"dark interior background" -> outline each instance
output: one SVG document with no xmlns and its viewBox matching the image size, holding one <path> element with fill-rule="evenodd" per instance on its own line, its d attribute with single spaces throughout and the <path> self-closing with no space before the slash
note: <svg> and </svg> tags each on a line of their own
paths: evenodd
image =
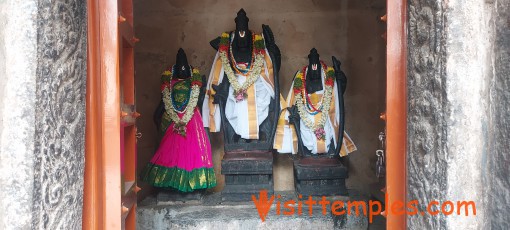
<svg viewBox="0 0 510 230">
<path fill-rule="evenodd" d="M 348 84 L 345 97 L 346 103 L 346 129 L 359 149 L 349 156 L 350 166 L 350 177 L 347 182 L 349 188 L 355 189 L 368 194 L 370 184 L 377 181 L 374 170 L 375 158 L 375 151 L 378 147 L 378 133 L 384 130 L 384 124 L 379 118 L 379 114 L 385 110 L 385 41 L 381 36 L 385 30 L 385 24 L 378 19 L 385 14 L 385 0 L 297 0 L 293 1 L 273 0 L 265 0 L 253 1 L 249 0 L 229 1 L 205 0 L 200 1 L 180 0 L 134 0 L 135 33 L 140 40 L 135 48 L 135 75 L 137 111 L 142 114 L 137 123 L 138 129 L 143 135 L 138 142 L 138 170 L 141 170 L 154 154 L 158 140 L 156 128 L 152 121 L 152 115 L 160 100 L 160 75 L 165 68 L 174 63 L 177 50 L 181 47 L 186 51 L 189 63 L 208 76 L 215 53 L 208 43 L 223 32 L 235 29 L 234 19 L 238 10 L 244 7 L 250 20 L 250 29 L 260 34 L 262 23 L 271 27 L 282 53 L 282 65 L 280 73 L 280 84 L 283 96 L 287 96 L 293 74 L 307 63 L 307 56 L 311 48 L 315 47 L 325 62 L 330 66 L 332 54 L 342 62 L 342 67 L 348 78 Z M 294 190 L 292 162 L 288 155 L 278 155 L 275 160 L 274 173 L 274 189 L 277 191 Z M 219 184 L 213 191 L 221 191 L 224 183 L 220 170 L 220 164 L 223 153 L 222 133 L 211 134 L 215 172 L 216 170 Z M 143 182 L 138 182 L 142 190 L 139 194 L 139 200 L 157 191 Z"/>
</svg>

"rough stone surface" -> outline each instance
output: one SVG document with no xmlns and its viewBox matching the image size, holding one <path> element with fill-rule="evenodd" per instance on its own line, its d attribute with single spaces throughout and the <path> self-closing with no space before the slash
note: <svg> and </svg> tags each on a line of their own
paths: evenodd
<svg viewBox="0 0 510 230">
<path fill-rule="evenodd" d="M 408 229 L 480 229 L 489 226 L 493 229 L 508 229 L 510 195 L 509 169 L 510 159 L 508 155 L 510 129 L 508 121 L 510 92 L 509 65 L 509 1 L 465 1 L 455 0 L 444 2 L 421 0 L 410 0 L 409 4 L 408 71 L 408 141 L 409 145 L 408 164 L 408 200 L 417 200 L 423 205 L 419 208 L 425 212 L 426 205 L 432 200 L 445 201 L 474 201 L 476 205 L 476 217 L 472 212 L 466 217 L 462 211 L 458 216 L 456 206 L 454 215 L 444 216 L 419 215 L 408 217 Z"/>
<path fill-rule="evenodd" d="M 478 229 L 486 226 L 482 221 L 490 208 L 483 203 L 483 190 L 488 188 L 482 182 L 482 172 L 484 168 L 482 164 L 482 158 L 487 155 L 488 132 L 487 127 L 490 115 L 489 106 L 488 87 L 487 83 L 490 77 L 487 69 L 491 65 L 486 58 L 489 54 L 492 33 L 486 22 L 488 15 L 487 9 L 492 6 L 483 1 L 471 0 L 464 1 L 460 0 L 455 0 L 447 2 L 446 27 L 445 31 L 447 42 L 446 79 L 445 89 L 448 109 L 444 113 L 448 125 L 446 131 L 447 155 L 447 188 L 445 192 L 447 200 L 458 201 L 466 200 L 475 202 L 478 207 L 476 216 L 452 215 L 446 217 L 448 229 Z"/>
<path fill-rule="evenodd" d="M 446 55 L 444 30 L 444 11 L 442 2 L 425 0 L 410 0 L 408 11 L 408 132 L 408 145 L 409 150 L 408 159 L 408 200 L 416 199 L 423 203 L 433 200 L 444 200 L 447 182 L 446 130 L 447 126 L 445 114 L 447 109 L 445 90 L 445 61 Z M 439 229 L 447 223 L 442 215 L 435 218 L 427 218 L 418 216 L 409 216 L 409 229 Z M 427 207 L 421 206 L 422 211 Z"/>
<path fill-rule="evenodd" d="M 485 214 L 485 226 L 495 229 L 510 229 L 510 140 L 510 51 L 510 2 L 503 0 L 495 0 L 492 7 L 492 19 L 490 23 L 494 33 L 493 44 L 491 48 L 493 55 L 489 57 L 493 67 L 486 70 L 493 74 L 488 83 L 489 87 L 489 124 L 486 128 L 488 131 L 488 148 L 483 159 L 482 164 L 484 168 L 482 172 L 485 190 L 483 196 L 486 200 L 485 206 L 489 207 Z"/>
<path fill-rule="evenodd" d="M 36 108 L 34 166 L 33 227 L 44 229 L 81 229 L 83 194 L 85 123 L 86 65 L 86 42 L 87 38 L 86 15 L 86 1 L 72 0 L 60 0 L 54 1 L 40 0 L 38 4 L 37 27 L 37 73 Z"/>
<path fill-rule="evenodd" d="M 34 113 L 36 90 L 36 60 L 37 38 L 36 29 L 37 1 L 33 0 L 21 1 L 8 0 L 0 2 L 0 136 L 0 193 L 0 229 L 30 229 L 32 216 L 32 211 L 34 167 L 34 147 L 35 117 Z"/>
<path fill-rule="evenodd" d="M 218 204 L 219 196 L 215 194 L 211 196 L 217 196 L 216 201 L 210 202 L 216 198 L 210 197 L 200 203 L 184 204 L 180 202 L 157 204 L 153 202 L 147 201 L 142 202 L 137 210 L 137 229 L 244 229 L 248 230 L 255 229 L 367 229 L 368 225 L 368 217 L 362 214 L 358 216 L 354 215 L 356 208 L 351 208 L 351 215 L 332 215 L 331 210 L 331 205 L 327 207 L 326 215 L 322 215 L 322 208 L 320 205 L 313 208 L 311 217 L 309 211 L 307 204 L 303 204 L 302 215 L 298 215 L 298 211 L 297 205 L 294 205 L 296 215 L 286 216 L 281 213 L 286 210 L 282 204 L 280 215 L 276 214 L 277 207 L 276 204 L 277 197 L 264 222 L 262 222 L 253 202 L 222 203 Z M 282 203 L 286 201 L 290 199 L 297 201 L 297 197 L 284 193 L 280 199 Z M 346 197 L 331 197 L 331 200 L 342 200 L 347 203 Z"/>
</svg>

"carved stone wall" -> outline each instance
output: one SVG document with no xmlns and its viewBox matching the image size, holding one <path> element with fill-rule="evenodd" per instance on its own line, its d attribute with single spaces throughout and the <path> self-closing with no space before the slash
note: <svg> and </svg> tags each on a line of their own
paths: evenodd
<svg viewBox="0 0 510 230">
<path fill-rule="evenodd" d="M 489 115 L 489 124 L 487 128 L 489 130 L 488 141 L 488 150 L 483 161 L 484 169 L 482 173 L 484 182 L 486 188 L 483 194 L 486 200 L 485 205 L 490 208 L 486 213 L 486 226 L 492 229 L 510 229 L 510 140 L 510 51 L 510 1 L 500 0 L 495 0 L 492 4 L 492 17 L 490 22 L 490 26 L 493 30 L 494 38 L 491 40 L 494 42 L 491 48 L 492 54 L 489 58 L 493 66 L 487 70 L 493 74 L 489 81 L 489 99 L 490 105 Z"/>
<path fill-rule="evenodd" d="M 476 205 L 476 217 L 472 212 L 466 217 L 463 212 L 457 216 L 457 205 L 454 215 L 419 215 L 408 217 L 408 229 L 508 229 L 510 218 L 510 168 L 509 147 L 510 123 L 508 118 L 510 114 L 510 79 L 509 75 L 510 47 L 509 31 L 510 2 L 497 0 L 480 1 L 474 0 L 454 0 L 446 1 L 410 0 L 408 8 L 408 101 L 408 200 L 418 200 L 423 205 L 419 208 L 424 211 L 431 200 L 446 201 L 474 201 Z"/>
<path fill-rule="evenodd" d="M 445 115 L 448 108 L 446 101 L 446 76 L 445 72 L 446 58 L 446 39 L 444 31 L 445 22 L 444 18 L 445 10 L 442 1 L 418 0 L 410 0 L 408 8 L 408 144 L 409 151 L 408 158 L 408 200 L 418 199 L 423 205 L 426 201 L 437 200 L 444 200 L 447 182 L 446 130 L 447 126 Z M 418 216 L 409 216 L 409 226 L 418 229 L 439 229 L 447 223 L 442 215 L 435 218 L 426 218 Z M 420 210 L 425 210 L 426 206 L 421 206 Z"/>
<path fill-rule="evenodd" d="M 23 1 L 7 0 L 0 3 L 0 148 L 0 229 L 81 229 L 82 218 L 85 124 L 86 62 L 86 1 L 72 0 L 29 0 Z"/>
<path fill-rule="evenodd" d="M 87 38 L 86 15 L 86 1 L 74 0 L 59 0 L 55 1 L 38 0 L 37 27 L 37 86 L 36 95 L 35 150 L 34 205 L 33 227 L 47 229 L 81 229 L 81 223 L 83 196 L 85 113 L 86 75 L 86 42 Z"/>
</svg>

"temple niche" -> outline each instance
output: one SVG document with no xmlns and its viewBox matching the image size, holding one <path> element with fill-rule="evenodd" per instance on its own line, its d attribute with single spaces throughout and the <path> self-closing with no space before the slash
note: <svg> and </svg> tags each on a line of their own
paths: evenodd
<svg viewBox="0 0 510 230">
<path fill-rule="evenodd" d="M 231 126 L 232 122 L 220 123 L 226 130 L 209 133 L 216 186 L 208 189 L 207 193 L 217 193 L 229 188 L 229 174 L 225 175 L 225 157 L 237 157 L 228 153 L 240 149 L 266 151 L 273 132 L 275 102 L 280 103 L 279 93 L 287 100 L 296 73 L 309 63 L 312 47 L 329 67 L 333 67 L 333 55 L 341 64 L 341 68 L 347 79 L 347 86 L 343 95 L 345 130 L 349 138 L 355 143 L 356 151 L 343 158 L 341 163 L 348 174 L 345 178 L 346 188 L 369 196 L 371 186 L 380 180 L 376 177 L 376 151 L 379 147 L 379 133 L 384 130 L 384 122 L 378 117 L 385 109 L 385 41 L 382 35 L 386 26 L 379 18 L 385 14 L 385 0 L 341 1 L 236 1 L 229 4 L 210 0 L 202 1 L 147 1 L 135 0 L 134 5 L 136 34 L 140 40 L 135 51 L 136 104 L 141 116 L 138 123 L 138 131 L 144 135 L 138 142 L 138 168 L 139 172 L 151 160 L 159 145 L 161 135 L 153 120 L 153 114 L 161 100 L 161 75 L 169 65 L 176 63 L 176 54 L 180 47 L 185 49 L 188 63 L 209 79 L 217 52 L 214 48 L 214 40 L 225 32 L 238 30 L 239 9 L 243 9 L 249 19 L 248 32 L 267 36 L 262 25 L 268 25 L 279 52 L 270 51 L 272 63 L 277 63 L 273 71 L 278 76 L 272 85 L 280 90 L 269 92 L 275 95 L 268 100 L 268 124 L 258 124 L 260 131 L 254 134 L 248 130 L 240 131 Z M 269 172 L 255 175 L 270 175 L 271 185 L 275 193 L 296 191 L 294 166 L 299 154 L 280 154 L 273 150 Z M 139 200 L 157 194 L 159 190 L 139 181 L 142 190 L 139 194 Z M 234 52 L 235 59 L 244 60 L 244 54 Z M 332 149 L 330 154 L 338 153 L 340 149 Z M 243 95 L 238 92 L 240 101 Z M 338 133 L 334 142 L 338 142 Z M 217 84 L 218 90 L 223 85 Z"/>
</svg>

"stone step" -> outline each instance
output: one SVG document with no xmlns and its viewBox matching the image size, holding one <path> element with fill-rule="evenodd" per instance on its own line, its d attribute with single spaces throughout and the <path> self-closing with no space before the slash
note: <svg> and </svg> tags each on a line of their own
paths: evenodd
<svg viewBox="0 0 510 230">
<path fill-rule="evenodd" d="M 357 216 L 353 213 L 350 215 L 333 215 L 331 212 L 331 206 L 329 205 L 325 215 L 323 215 L 321 206 L 316 204 L 312 210 L 312 216 L 309 216 L 309 208 L 304 202 L 308 198 L 296 199 L 303 202 L 301 216 L 297 212 L 298 208 L 296 204 L 292 206 L 295 210 L 294 215 L 284 215 L 283 212 L 289 209 L 284 208 L 283 202 L 296 197 L 284 194 L 280 198 L 281 203 L 280 210 L 280 214 L 277 214 L 276 198 L 269 212 L 266 216 L 264 221 L 262 221 L 256 207 L 253 202 L 232 202 L 228 203 L 222 202 L 210 202 L 216 198 L 207 198 L 209 201 L 197 203 L 193 202 L 191 203 L 175 202 L 171 203 L 165 202 L 141 202 L 137 210 L 137 229 L 238 229 L 248 230 L 255 229 L 368 229 L 368 217 L 363 215 Z M 346 202 L 351 198 L 345 197 L 328 197 L 328 200 L 342 200 Z"/>
</svg>

